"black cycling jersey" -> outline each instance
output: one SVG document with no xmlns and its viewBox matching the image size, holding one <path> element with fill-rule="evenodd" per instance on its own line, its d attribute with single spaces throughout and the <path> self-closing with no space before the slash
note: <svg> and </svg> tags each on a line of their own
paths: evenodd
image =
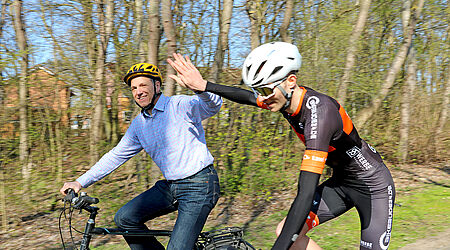
<svg viewBox="0 0 450 250">
<path fill-rule="evenodd" d="M 282 113 L 306 147 L 300 170 L 299 186 L 298 194 L 290 209 L 283 229 L 275 244 L 273 249 L 288 249 L 306 221 L 310 228 L 337 216 L 355 206 L 360 214 L 362 225 L 361 248 L 368 249 L 386 249 L 389 242 L 392 219 L 392 206 L 395 193 L 392 179 L 378 152 L 363 140 L 360 137 L 351 120 L 343 108 L 335 99 L 306 87 L 300 87 L 302 91 L 300 101 L 297 109 L 292 115 L 282 110 Z M 266 104 L 251 91 L 238 88 L 215 84 L 208 82 L 205 90 L 212 92 L 239 103 L 267 108 Z M 316 188 L 325 164 L 333 168 L 333 178 Z M 373 221 L 374 213 L 383 221 Z M 375 237 L 380 237 L 380 242 L 375 242 Z M 373 202 L 381 199 L 381 202 Z M 376 207 L 376 211 L 372 211 Z"/>
</svg>

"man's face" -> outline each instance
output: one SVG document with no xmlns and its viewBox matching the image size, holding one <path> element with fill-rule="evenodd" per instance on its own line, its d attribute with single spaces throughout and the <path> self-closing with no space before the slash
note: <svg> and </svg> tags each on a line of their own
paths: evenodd
<svg viewBox="0 0 450 250">
<path fill-rule="evenodd" d="M 277 86 L 273 90 L 273 94 L 266 98 L 263 97 L 263 102 L 268 105 L 270 111 L 275 112 L 279 111 L 283 108 L 287 101 L 286 97 L 283 94 Z M 296 79 L 297 79 L 295 75 L 291 75 L 278 86 L 282 87 L 288 94 L 294 87 L 296 83 Z"/>
<path fill-rule="evenodd" d="M 268 105 L 269 110 L 273 112 L 276 112 L 281 110 L 285 104 L 287 100 L 281 91 L 276 87 L 273 90 L 273 94 L 268 97 L 270 98 L 264 98 L 263 96 L 263 102 Z M 288 89 L 286 85 L 286 81 L 283 81 L 279 86 L 284 88 L 286 90 Z"/>
<path fill-rule="evenodd" d="M 131 89 L 134 99 L 141 107 L 145 107 L 150 104 L 154 94 L 155 94 L 154 91 L 153 80 L 147 77 L 143 76 L 139 76 L 134 78 L 130 81 Z M 159 82 L 155 80 L 157 91 L 159 91 Z"/>
</svg>

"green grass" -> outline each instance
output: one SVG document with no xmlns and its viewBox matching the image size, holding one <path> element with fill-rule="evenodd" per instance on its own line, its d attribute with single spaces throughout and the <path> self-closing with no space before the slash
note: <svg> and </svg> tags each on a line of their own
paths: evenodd
<svg viewBox="0 0 450 250">
<path fill-rule="evenodd" d="M 397 194 L 395 203 L 401 206 L 394 206 L 394 220 L 392 237 L 390 245 L 390 249 L 397 249 L 421 238 L 431 236 L 448 228 L 450 224 L 450 201 L 449 188 L 433 185 L 426 185 L 418 190 L 416 194 L 412 195 L 407 195 Z M 324 249 L 359 249 L 360 227 L 359 216 L 354 208 L 338 218 L 320 225 L 310 232 L 308 235 L 313 239 Z M 245 238 L 258 249 L 270 249 L 275 239 L 275 228 L 279 221 L 286 216 L 287 212 L 278 212 L 264 218 L 258 218 L 250 227 Z"/>
<path fill-rule="evenodd" d="M 399 192 L 397 195 L 395 203 L 401 206 L 394 206 L 394 220 L 392 237 L 389 249 L 397 249 L 421 238 L 431 236 L 448 228 L 450 224 L 450 201 L 449 188 L 441 186 L 428 184 L 416 190 L 415 194 Z M 313 239 L 324 249 L 359 249 L 360 227 L 359 216 L 354 208 L 338 218 L 323 224 L 317 227 L 308 234 Z M 275 239 L 275 230 L 276 226 L 286 215 L 288 211 L 281 211 L 268 216 L 257 218 L 250 226 L 246 232 L 245 239 L 258 249 L 270 249 Z M 105 250 L 126 249 L 126 245 L 115 245 L 110 244 L 92 249 Z"/>
</svg>

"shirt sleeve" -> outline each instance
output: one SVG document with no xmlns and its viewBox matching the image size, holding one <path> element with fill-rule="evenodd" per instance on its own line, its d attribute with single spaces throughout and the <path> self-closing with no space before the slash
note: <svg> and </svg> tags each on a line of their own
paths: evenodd
<svg viewBox="0 0 450 250">
<path fill-rule="evenodd" d="M 107 153 L 89 170 L 84 174 L 76 180 L 85 188 L 96 182 L 100 180 L 109 174 L 127 161 L 142 150 L 142 146 L 137 139 L 134 132 L 134 127 L 131 125 L 116 147 L 112 149 Z"/>
<path fill-rule="evenodd" d="M 221 97 L 220 96 L 213 93 L 207 92 L 200 92 L 202 93 L 197 93 L 196 95 L 198 99 L 198 115 L 202 121 L 203 120 L 206 119 L 214 115 L 219 111 L 221 107 L 223 102 Z"/>
</svg>

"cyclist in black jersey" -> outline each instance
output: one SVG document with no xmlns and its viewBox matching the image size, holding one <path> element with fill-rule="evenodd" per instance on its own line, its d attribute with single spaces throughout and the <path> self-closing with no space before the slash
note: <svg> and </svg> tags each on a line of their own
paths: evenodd
<svg viewBox="0 0 450 250">
<path fill-rule="evenodd" d="M 173 54 L 175 61 L 168 59 L 168 61 L 178 74 L 169 76 L 182 86 L 197 91 L 209 91 L 236 102 L 260 107 L 275 112 L 280 111 L 290 124 L 306 148 L 300 170 L 298 192 L 285 219 L 279 224 L 276 230 L 278 237 L 272 249 L 321 249 L 318 245 L 305 234 L 316 226 L 340 215 L 355 206 L 360 216 L 361 226 L 360 249 L 388 249 L 392 228 L 395 191 L 393 180 L 379 153 L 359 136 L 351 120 L 343 108 L 335 99 L 303 86 L 298 86 L 296 73 L 300 67 L 301 57 L 296 46 L 281 41 L 262 45 L 252 51 L 245 60 L 242 72 L 243 82 L 254 91 L 206 82 L 187 56 L 185 59 L 179 54 Z M 318 185 L 325 163 L 333 169 L 333 175 L 322 184 Z"/>
</svg>

